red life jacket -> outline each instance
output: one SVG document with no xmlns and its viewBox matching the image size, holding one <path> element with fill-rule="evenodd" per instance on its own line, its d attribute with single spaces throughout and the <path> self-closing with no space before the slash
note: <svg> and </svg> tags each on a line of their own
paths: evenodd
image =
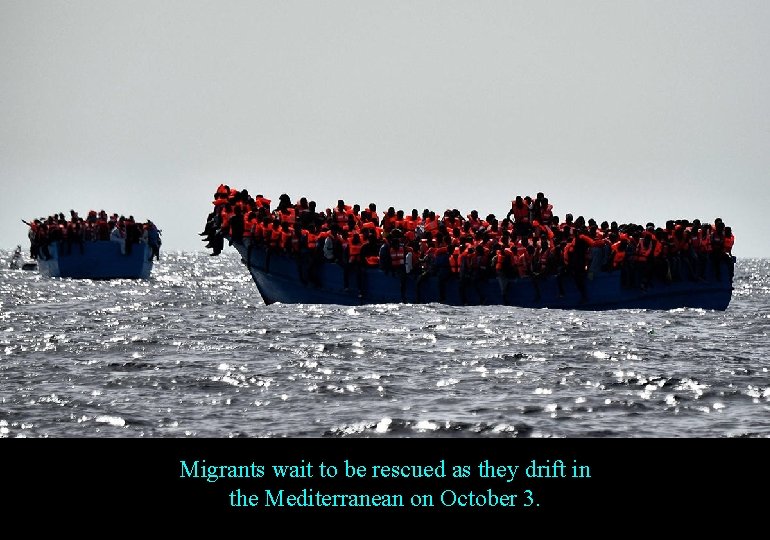
<svg viewBox="0 0 770 540">
<path fill-rule="evenodd" d="M 403 266 L 405 259 L 405 252 L 403 247 L 399 247 L 398 249 L 391 248 L 390 250 L 391 260 L 391 264 L 394 268 L 398 267 Z"/>
<path fill-rule="evenodd" d="M 357 263 L 361 261 L 360 255 L 362 244 L 354 244 L 350 243 L 348 247 L 349 251 L 349 263 Z"/>
</svg>

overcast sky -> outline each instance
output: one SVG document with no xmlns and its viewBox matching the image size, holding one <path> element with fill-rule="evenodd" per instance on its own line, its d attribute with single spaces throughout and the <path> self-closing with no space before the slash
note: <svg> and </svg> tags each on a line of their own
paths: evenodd
<svg viewBox="0 0 770 540">
<path fill-rule="evenodd" d="M 770 256 L 770 11 L 769 1 L 365 1 L 16 1 L 0 0 L 0 249 L 26 243 L 26 227 L 20 221 L 56 212 L 106 210 L 155 221 L 163 231 L 164 249 L 203 249 L 199 237 L 216 187 L 222 182 L 276 199 L 282 193 L 316 200 L 320 207 L 332 206 L 338 198 L 381 207 L 477 210 L 504 216 L 514 195 L 546 192 L 560 217 L 569 212 L 603 220 L 663 223 L 667 218 L 722 218 L 735 229 L 737 256 Z"/>
</svg>

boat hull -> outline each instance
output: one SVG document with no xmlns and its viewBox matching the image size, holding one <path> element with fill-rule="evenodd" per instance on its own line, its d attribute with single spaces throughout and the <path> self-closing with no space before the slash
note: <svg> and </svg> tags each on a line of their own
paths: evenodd
<svg viewBox="0 0 770 540">
<path fill-rule="evenodd" d="M 531 308 L 579 309 L 584 310 L 631 309 L 649 309 L 664 310 L 687 307 L 720 310 L 725 310 L 730 303 L 732 292 L 732 278 L 728 264 L 724 263 L 721 270 L 721 280 L 716 280 L 708 267 L 705 281 L 681 281 L 666 283 L 658 281 L 646 289 L 621 287 L 621 272 L 599 272 L 585 279 L 586 297 L 582 298 L 574 279 L 569 276 L 562 277 L 562 293 L 555 275 L 539 280 L 539 299 L 533 281 L 529 278 L 511 279 L 504 299 L 497 279 L 489 279 L 478 284 L 484 302 L 473 284 L 467 285 L 464 302 L 460 290 L 460 279 L 446 279 L 443 303 L 453 305 L 503 304 Z M 316 270 L 320 286 L 301 282 L 297 259 L 285 254 L 268 254 L 263 247 L 254 247 L 250 254 L 243 244 L 233 244 L 245 262 L 249 256 L 249 270 L 265 303 L 311 303 L 352 305 L 407 302 L 412 303 L 440 302 L 439 277 L 432 277 L 421 283 L 419 299 L 417 293 L 417 280 L 415 276 L 406 276 L 405 292 L 402 297 L 400 278 L 374 268 L 363 269 L 360 289 L 357 275 L 351 271 L 348 288 L 344 288 L 344 270 L 339 264 L 321 262 Z"/>
<path fill-rule="evenodd" d="M 151 248 L 146 244 L 142 243 L 133 245 L 130 255 L 122 255 L 119 243 L 107 241 L 84 242 L 82 254 L 77 245 L 73 245 L 69 254 L 65 245 L 58 243 L 50 244 L 49 249 L 51 258 L 47 260 L 38 259 L 38 267 L 41 274 L 48 277 L 62 277 L 80 279 L 148 279 L 154 263 L 150 260 Z"/>
</svg>

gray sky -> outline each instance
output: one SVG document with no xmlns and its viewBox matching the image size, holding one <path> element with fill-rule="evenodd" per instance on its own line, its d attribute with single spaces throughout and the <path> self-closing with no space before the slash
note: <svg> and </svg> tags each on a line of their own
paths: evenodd
<svg viewBox="0 0 770 540">
<path fill-rule="evenodd" d="M 203 249 L 199 238 L 215 187 L 222 182 L 276 199 L 283 192 L 331 207 L 338 199 L 381 207 L 477 210 L 504 216 L 515 196 L 545 191 L 560 217 L 569 212 L 589 218 L 662 224 L 666 218 L 723 218 L 735 231 L 737 256 L 770 256 L 770 44 L 770 1 L 364 1 L 0 1 L 0 248 L 26 245 L 26 227 L 19 221 L 61 211 L 99 209 L 153 219 L 163 231 L 164 249 Z"/>
</svg>

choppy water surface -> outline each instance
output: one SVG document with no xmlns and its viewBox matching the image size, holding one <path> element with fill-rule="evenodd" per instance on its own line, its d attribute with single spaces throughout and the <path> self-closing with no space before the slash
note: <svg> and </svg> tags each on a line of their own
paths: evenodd
<svg viewBox="0 0 770 540">
<path fill-rule="evenodd" d="M 93 281 L 43 278 L 34 272 L 0 269 L 0 437 L 277 437 L 412 436 L 581 437 L 705 437 L 770 435 L 770 260 L 738 260 L 733 300 L 726 313 L 699 310 L 580 312 L 521 309 L 501 306 L 461 308 L 438 305 L 378 305 L 353 308 L 323 305 L 264 305 L 234 251 L 215 259 L 203 253 L 165 253 L 149 281 Z"/>
</svg>

